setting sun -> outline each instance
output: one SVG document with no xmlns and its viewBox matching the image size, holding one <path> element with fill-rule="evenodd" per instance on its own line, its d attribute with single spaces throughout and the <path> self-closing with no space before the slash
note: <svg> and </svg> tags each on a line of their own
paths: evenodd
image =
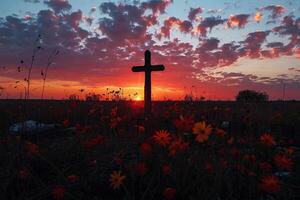
<svg viewBox="0 0 300 200">
<path fill-rule="evenodd" d="M 137 96 L 137 98 L 136 96 L 134 100 L 137 101 L 142 101 L 143 99 L 139 96 Z"/>
</svg>

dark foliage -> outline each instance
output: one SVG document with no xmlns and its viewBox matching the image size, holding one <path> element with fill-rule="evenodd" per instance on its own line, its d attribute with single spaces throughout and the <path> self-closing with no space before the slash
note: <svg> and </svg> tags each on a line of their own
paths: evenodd
<svg viewBox="0 0 300 200">
<path fill-rule="evenodd" d="M 268 101 L 269 97 L 267 93 L 263 92 L 259 92 L 252 90 L 241 90 L 236 97 L 236 101 L 245 102 L 263 102 Z"/>
</svg>

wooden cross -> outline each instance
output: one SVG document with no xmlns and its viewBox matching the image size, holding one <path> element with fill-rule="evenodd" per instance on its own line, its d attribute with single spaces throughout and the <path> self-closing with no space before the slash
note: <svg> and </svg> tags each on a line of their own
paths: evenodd
<svg viewBox="0 0 300 200">
<path fill-rule="evenodd" d="M 144 95 L 144 101 L 145 117 L 148 118 L 151 116 L 151 109 L 152 105 L 151 98 L 151 72 L 154 71 L 162 71 L 165 69 L 164 65 L 151 65 L 151 52 L 148 50 L 146 50 L 145 53 L 145 65 L 143 66 L 133 66 L 132 69 L 133 72 L 145 72 L 145 76 Z"/>
</svg>

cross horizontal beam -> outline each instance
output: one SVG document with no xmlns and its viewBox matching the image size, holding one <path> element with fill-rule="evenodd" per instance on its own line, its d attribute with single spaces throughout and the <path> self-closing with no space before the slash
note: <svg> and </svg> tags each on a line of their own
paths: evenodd
<svg viewBox="0 0 300 200">
<path fill-rule="evenodd" d="M 133 72 L 140 72 L 151 71 L 149 72 L 154 71 L 163 71 L 165 69 L 164 65 L 152 65 L 150 66 L 133 66 L 132 69 Z"/>
</svg>

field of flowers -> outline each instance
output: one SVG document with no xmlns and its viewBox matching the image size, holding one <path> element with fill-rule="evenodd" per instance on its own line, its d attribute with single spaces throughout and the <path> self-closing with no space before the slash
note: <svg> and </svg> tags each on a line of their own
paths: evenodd
<svg viewBox="0 0 300 200">
<path fill-rule="evenodd" d="M 241 199 L 300 199 L 300 169 L 299 165 L 300 157 L 299 149 L 300 143 L 300 102 L 239 103 L 235 102 L 155 102 L 153 106 L 153 115 L 151 120 L 145 121 L 143 117 L 143 102 L 136 101 L 120 102 L 36 101 L 25 102 L 16 100 L 14 101 L 0 101 L 0 187 L 1 199 L 90 199 L 94 200 L 107 199 L 186 199 L 191 200 L 202 199 L 206 200 Z M 55 124 L 54 128 L 43 131 L 28 131 L 24 127 L 23 131 L 11 133 L 8 127 L 15 123 L 31 119 L 42 123 Z"/>
</svg>

